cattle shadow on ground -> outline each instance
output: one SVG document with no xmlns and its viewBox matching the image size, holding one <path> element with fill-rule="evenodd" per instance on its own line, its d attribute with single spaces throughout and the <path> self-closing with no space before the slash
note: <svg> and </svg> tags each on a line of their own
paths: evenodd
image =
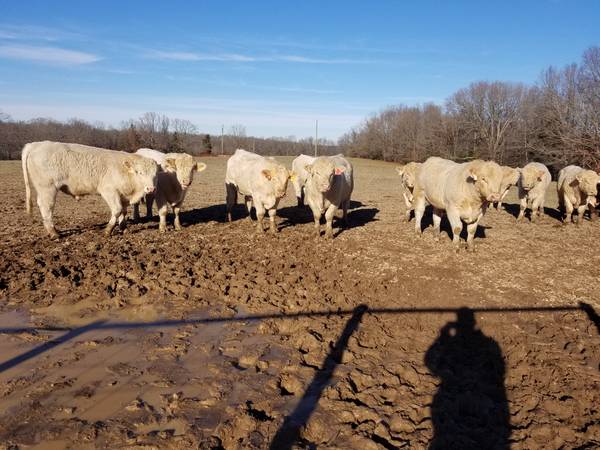
<svg viewBox="0 0 600 450">
<path fill-rule="evenodd" d="M 67 237 L 84 234 L 89 231 L 97 231 L 104 230 L 108 224 L 106 223 L 102 224 L 83 225 L 73 228 L 69 228 L 58 230 L 59 237 L 62 238 Z M 116 227 L 114 232 L 117 232 L 117 227 Z"/>
<path fill-rule="evenodd" d="M 428 230 L 433 234 L 433 209 L 429 204 L 425 210 L 421 223 L 421 228 L 422 234 Z M 446 234 L 449 239 L 452 240 L 453 234 L 452 229 L 446 214 L 444 214 L 440 224 L 440 234 Z M 475 235 L 475 239 L 486 239 L 486 230 L 493 228 L 489 226 L 478 225 Z M 467 236 L 467 229 L 463 222 L 460 237 L 461 239 L 466 240 Z M 411 224 L 414 219 L 414 211 L 411 216 Z"/>
<path fill-rule="evenodd" d="M 555 208 L 544 207 L 544 214 L 552 219 L 562 222 L 562 215 L 561 211 Z M 510 203 L 504 203 L 503 206 L 504 210 L 510 214 L 516 219 L 520 212 L 520 204 Z M 525 219 L 529 221 L 531 220 L 531 209 L 527 208 L 525 212 Z"/>
<path fill-rule="evenodd" d="M 425 355 L 426 366 L 442 381 L 432 404 L 432 421 L 434 428 L 434 437 L 431 448 L 444 448 L 449 441 L 456 441 L 456 433 L 465 434 L 472 444 L 477 438 L 488 442 L 490 438 L 481 427 L 482 416 L 472 395 L 467 398 L 446 398 L 457 393 L 452 385 L 457 379 L 446 377 L 449 369 L 455 378 L 466 371 L 476 375 L 484 374 L 484 380 L 480 398 L 482 408 L 489 410 L 490 391 L 498 413 L 491 418 L 492 435 L 498 438 L 495 442 L 505 444 L 510 436 L 510 423 L 505 420 L 507 416 L 503 401 L 503 364 L 500 349 L 494 341 L 475 329 L 474 313 L 534 312 L 539 313 L 584 312 L 600 331 L 600 318 L 592 306 L 581 302 L 576 306 L 460 308 L 369 308 L 364 304 L 353 309 L 309 311 L 293 313 L 277 313 L 193 319 L 165 320 L 150 322 L 113 322 L 101 320 L 77 328 L 59 327 L 10 327 L 0 328 L 0 334 L 11 334 L 53 332 L 66 332 L 0 364 L 1 373 L 88 332 L 96 330 L 164 328 L 198 324 L 259 321 L 269 319 L 289 320 L 304 317 L 350 317 L 335 344 L 331 349 L 292 412 L 285 417 L 270 445 L 271 449 L 291 449 L 299 443 L 305 448 L 313 448 L 314 444 L 301 441 L 301 428 L 307 424 L 325 389 L 331 381 L 336 367 L 340 364 L 350 338 L 357 329 L 365 314 L 377 315 L 430 314 L 457 313 L 457 321 L 446 324 L 440 331 L 440 338 L 435 341 Z M 468 417 L 460 419 L 459 427 L 444 422 L 447 417 L 456 417 L 456 408 L 462 408 L 466 402 L 470 404 Z M 473 348 L 481 353 L 481 358 L 473 364 Z M 509 448 L 503 445 L 494 448 Z M 459 339 L 448 339 L 457 335 Z M 447 358 L 440 363 L 440 358 Z"/>
<path fill-rule="evenodd" d="M 348 213 L 348 217 L 346 223 L 344 223 L 343 219 L 337 219 L 337 224 L 333 224 L 338 226 L 338 230 L 335 235 L 336 237 L 346 231 L 351 229 L 365 226 L 369 222 L 377 221 L 376 216 L 380 209 L 376 208 L 362 208 L 353 210 Z"/>
<path fill-rule="evenodd" d="M 347 223 L 345 223 L 341 217 L 342 211 L 338 210 L 334 219 L 333 227 L 339 227 L 336 236 L 340 234 L 345 229 L 350 229 L 365 226 L 367 223 L 379 220 L 375 218 L 380 209 L 376 208 L 362 208 L 363 203 L 357 201 L 352 209 L 352 202 L 348 214 Z M 281 230 L 295 225 L 313 223 L 313 214 L 309 207 L 305 206 L 303 207 L 288 207 L 278 210 L 278 216 L 284 219 L 279 226 Z M 321 217 L 320 224 L 326 223 L 324 217 Z"/>
<path fill-rule="evenodd" d="M 189 210 L 182 210 L 180 213 L 180 219 L 183 227 L 198 224 L 212 222 L 227 223 L 226 208 L 226 204 L 218 204 L 202 208 L 197 208 Z M 233 220 L 236 220 L 242 217 L 246 217 L 247 214 L 245 206 L 239 204 L 234 206 L 234 208 L 232 212 Z"/>
</svg>

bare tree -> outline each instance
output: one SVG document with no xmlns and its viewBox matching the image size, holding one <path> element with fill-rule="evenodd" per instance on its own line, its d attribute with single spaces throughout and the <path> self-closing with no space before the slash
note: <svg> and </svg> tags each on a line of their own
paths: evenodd
<svg viewBox="0 0 600 450">
<path fill-rule="evenodd" d="M 232 147 L 232 153 L 236 149 L 246 147 L 247 143 L 246 134 L 246 129 L 243 125 L 239 124 L 233 124 L 229 129 L 230 143 Z"/>
<path fill-rule="evenodd" d="M 456 118 L 467 138 L 471 136 L 472 157 L 476 158 L 483 157 L 502 161 L 501 147 L 503 146 L 508 131 L 518 118 L 526 89 L 523 85 L 503 82 L 477 82 L 464 89 L 460 89 L 448 100 L 447 105 L 448 112 Z"/>
</svg>

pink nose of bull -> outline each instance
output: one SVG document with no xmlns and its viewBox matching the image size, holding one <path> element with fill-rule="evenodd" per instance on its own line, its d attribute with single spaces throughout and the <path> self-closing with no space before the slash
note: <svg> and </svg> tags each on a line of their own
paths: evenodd
<svg viewBox="0 0 600 450">
<path fill-rule="evenodd" d="M 155 189 L 155 187 L 153 186 L 146 186 L 144 189 L 144 190 L 146 194 L 150 194 L 154 193 Z"/>
</svg>

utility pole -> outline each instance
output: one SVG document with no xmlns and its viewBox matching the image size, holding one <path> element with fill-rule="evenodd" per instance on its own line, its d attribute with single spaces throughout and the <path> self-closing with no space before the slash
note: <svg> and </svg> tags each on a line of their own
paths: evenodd
<svg viewBox="0 0 600 450">
<path fill-rule="evenodd" d="M 224 155 L 224 125 L 222 125 L 221 140 L 221 154 Z"/>
<path fill-rule="evenodd" d="M 315 137 L 314 152 L 314 156 L 317 157 L 318 147 L 318 120 L 316 120 Z"/>
<path fill-rule="evenodd" d="M 253 142 L 252 151 L 255 152 L 255 138 L 253 138 Z"/>
</svg>

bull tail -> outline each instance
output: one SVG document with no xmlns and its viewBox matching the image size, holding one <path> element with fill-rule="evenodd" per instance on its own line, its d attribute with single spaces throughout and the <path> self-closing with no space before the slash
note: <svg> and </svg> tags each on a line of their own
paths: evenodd
<svg viewBox="0 0 600 450">
<path fill-rule="evenodd" d="M 31 191 L 28 170 L 27 164 L 29 155 L 30 148 L 30 144 L 26 144 L 23 148 L 21 157 L 22 161 L 22 167 L 25 186 L 25 202 L 26 210 L 27 214 L 31 214 L 31 208 L 32 204 L 31 197 Z"/>
</svg>

